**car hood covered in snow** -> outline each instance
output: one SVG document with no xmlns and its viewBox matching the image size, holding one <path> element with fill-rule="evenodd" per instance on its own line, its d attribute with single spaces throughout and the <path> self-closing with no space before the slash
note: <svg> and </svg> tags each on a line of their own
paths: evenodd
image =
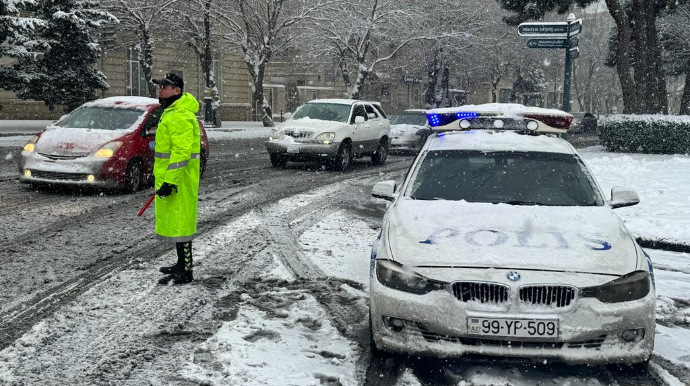
<svg viewBox="0 0 690 386">
<path fill-rule="evenodd" d="M 56 155 L 85 155 L 97 150 L 102 146 L 107 143 L 120 138 L 132 132 L 132 130 L 106 130 L 75 128 L 66 128 L 50 126 L 41 134 L 40 138 L 36 144 L 36 151 L 40 153 Z"/>
<path fill-rule="evenodd" d="M 460 267 L 476 267 L 545 270 L 621 275 L 633 271 L 637 267 L 636 247 L 626 228 L 608 206 L 581 207 L 516 206 L 504 204 L 476 203 L 449 201 L 423 201 L 401 198 L 390 210 L 387 216 L 387 237 L 393 259 L 405 265 L 417 266 Z"/>
<path fill-rule="evenodd" d="M 288 120 L 280 125 L 279 130 L 286 131 L 322 132 L 328 132 L 347 125 L 347 123 L 343 122 L 331 121 L 306 118 L 294 120 Z"/>
</svg>

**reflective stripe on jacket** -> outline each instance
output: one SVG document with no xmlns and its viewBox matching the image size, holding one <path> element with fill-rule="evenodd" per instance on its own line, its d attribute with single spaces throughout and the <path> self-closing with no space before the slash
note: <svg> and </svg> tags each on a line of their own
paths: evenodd
<svg viewBox="0 0 690 386">
<path fill-rule="evenodd" d="M 155 189 L 158 190 L 164 182 L 178 186 L 176 191 L 166 198 L 155 197 L 155 231 L 157 237 L 179 242 L 190 241 L 196 232 L 197 222 L 198 195 L 200 172 L 200 128 L 195 115 L 199 109 L 199 105 L 196 99 L 189 93 L 184 93 L 181 97 L 165 110 L 162 115 L 156 131 L 154 162 Z"/>
</svg>

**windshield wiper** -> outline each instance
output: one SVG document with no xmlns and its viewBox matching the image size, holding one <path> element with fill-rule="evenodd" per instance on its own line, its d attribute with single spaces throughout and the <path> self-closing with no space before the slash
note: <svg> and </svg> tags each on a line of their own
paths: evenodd
<svg viewBox="0 0 690 386">
<path fill-rule="evenodd" d="M 542 202 L 530 201 L 510 200 L 512 201 L 502 202 L 494 202 L 494 204 L 498 203 L 502 203 L 512 205 L 533 205 L 546 206 L 550 206 L 552 205 L 541 203 Z"/>
</svg>

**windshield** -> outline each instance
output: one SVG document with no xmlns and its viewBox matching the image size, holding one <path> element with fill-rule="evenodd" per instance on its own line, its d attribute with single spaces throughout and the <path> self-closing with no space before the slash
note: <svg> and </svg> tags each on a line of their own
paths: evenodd
<svg viewBox="0 0 690 386">
<path fill-rule="evenodd" d="M 417 125 L 421 126 L 426 125 L 427 121 L 426 115 L 423 113 L 405 113 L 396 115 L 391 118 L 390 121 L 391 124 L 402 124 Z"/>
<path fill-rule="evenodd" d="M 302 106 L 292 117 L 293 120 L 306 118 L 329 121 L 343 122 L 347 122 L 350 114 L 351 106 L 344 104 L 318 103 L 309 103 Z"/>
<path fill-rule="evenodd" d="M 574 155 L 528 152 L 489 152 L 453 150 L 428 152 L 414 175 L 413 180 L 408 196 L 415 199 L 428 200 L 440 199 L 447 200 L 464 200 L 469 202 L 500 203 L 519 205 L 574 206 L 593 206 L 602 204 L 600 199 L 581 162 Z"/>
<path fill-rule="evenodd" d="M 77 109 L 56 123 L 55 126 L 69 128 L 82 128 L 108 130 L 121 130 L 128 129 L 136 122 L 139 117 L 145 113 L 144 111 L 135 109 L 116 108 L 108 107 L 97 107 L 85 107 Z"/>
</svg>

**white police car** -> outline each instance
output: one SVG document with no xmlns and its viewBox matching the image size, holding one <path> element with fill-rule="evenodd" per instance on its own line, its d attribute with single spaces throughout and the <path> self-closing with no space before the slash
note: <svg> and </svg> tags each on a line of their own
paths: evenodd
<svg viewBox="0 0 690 386">
<path fill-rule="evenodd" d="M 608 363 L 645 364 L 652 354 L 655 330 L 655 297 L 651 259 L 638 245 L 612 209 L 639 203 L 636 192 L 623 188 L 613 188 L 610 199 L 606 197 L 574 148 L 562 138 L 538 132 L 565 132 L 573 116 L 556 110 L 534 109 L 516 105 L 493 104 L 427 111 L 429 122 L 438 132 L 430 137 L 415 160 L 402 185 L 386 180 L 375 185 L 372 195 L 391 201 L 384 219 L 381 235 L 373 246 L 370 285 L 370 312 L 373 345 L 385 351 L 446 356 L 473 354 L 550 359 L 571 363 L 603 364 Z"/>
</svg>

